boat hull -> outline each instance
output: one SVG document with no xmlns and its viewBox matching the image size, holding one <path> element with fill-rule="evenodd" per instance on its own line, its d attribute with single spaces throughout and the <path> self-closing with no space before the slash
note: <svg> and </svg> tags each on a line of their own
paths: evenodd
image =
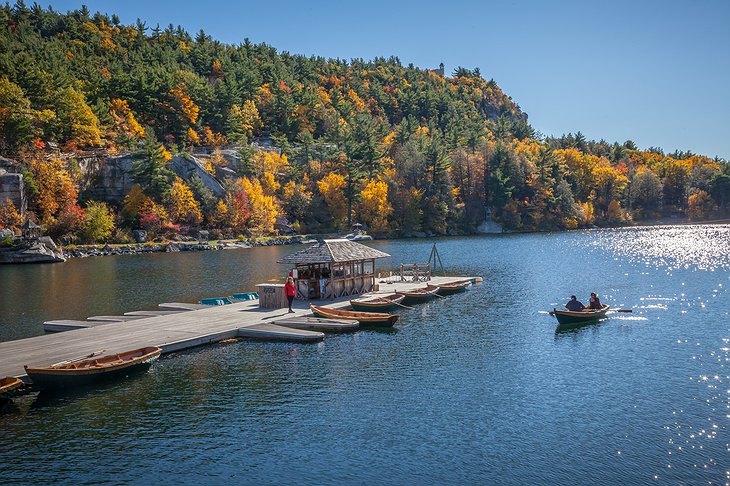
<svg viewBox="0 0 730 486">
<path fill-rule="evenodd" d="M 464 292 L 466 292 L 467 288 L 471 285 L 471 281 L 466 281 L 462 282 L 458 282 L 442 285 L 443 286 L 431 285 L 427 286 L 427 288 L 431 289 L 435 288 L 438 295 L 446 296 Z"/>
<path fill-rule="evenodd" d="M 399 316 L 395 315 L 363 312 L 352 312 L 326 308 L 318 306 L 310 305 L 312 312 L 318 317 L 330 319 L 349 319 L 358 321 L 361 327 L 392 327 L 397 321 Z"/>
<path fill-rule="evenodd" d="M 392 298 L 357 299 L 350 300 L 350 305 L 354 310 L 363 311 L 375 311 L 375 312 L 388 310 L 398 306 L 404 299 L 405 296 L 399 295 Z"/>
<path fill-rule="evenodd" d="M 33 368 L 26 366 L 26 373 L 31 379 L 34 386 L 40 389 L 62 389 L 88 385 L 147 371 L 151 365 L 161 354 L 160 348 L 144 348 L 150 351 L 142 353 L 139 357 L 124 360 L 118 364 L 114 364 L 95 366 L 89 364 L 94 361 L 103 362 L 104 358 L 82 361 L 75 364 L 78 368 L 72 368 L 68 365 L 42 368 Z M 117 356 L 128 355 L 135 352 L 129 352 Z"/>
<path fill-rule="evenodd" d="M 435 297 L 438 288 L 432 288 L 425 291 L 409 291 L 397 292 L 405 297 L 403 301 L 404 304 L 412 304 L 421 303 L 429 301 Z"/>
<path fill-rule="evenodd" d="M 596 311 L 582 311 L 578 312 L 568 311 L 563 311 L 554 309 L 552 313 L 556 318 L 560 327 L 565 327 L 578 326 L 595 322 L 606 317 L 606 314 L 609 309 L 608 304 L 600 310 Z"/>
<path fill-rule="evenodd" d="M 23 383 L 23 381 L 17 378 L 13 377 L 8 377 L 0 379 L 0 406 L 3 406 L 10 401 L 12 397 L 14 397 L 17 391 Z"/>
</svg>

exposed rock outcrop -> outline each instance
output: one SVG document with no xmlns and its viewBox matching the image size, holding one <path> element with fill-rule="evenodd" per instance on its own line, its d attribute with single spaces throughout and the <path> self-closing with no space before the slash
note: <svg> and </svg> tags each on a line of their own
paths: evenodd
<svg viewBox="0 0 730 486">
<path fill-rule="evenodd" d="M 50 237 L 45 236 L 32 243 L 28 246 L 17 249 L 4 249 L 0 250 L 0 263 L 48 263 L 63 262 L 66 260 L 61 249 L 57 247 Z"/>
<path fill-rule="evenodd" d="M 13 204 L 20 214 L 21 218 L 24 217 L 28 202 L 23 181 L 23 175 L 17 171 L 15 162 L 10 159 L 0 157 L 0 205 L 5 204 L 6 199 L 13 203 Z"/>
</svg>

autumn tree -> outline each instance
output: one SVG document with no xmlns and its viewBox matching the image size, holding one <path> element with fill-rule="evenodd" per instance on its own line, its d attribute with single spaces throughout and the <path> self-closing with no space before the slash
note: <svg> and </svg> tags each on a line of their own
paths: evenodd
<svg viewBox="0 0 730 486">
<path fill-rule="evenodd" d="M 114 219 L 109 207 L 105 203 L 92 201 L 86 206 L 86 219 L 83 231 L 83 235 L 86 242 L 91 243 L 105 241 L 110 235 L 115 226 Z"/>
<path fill-rule="evenodd" d="M 234 104 L 229 111 L 227 122 L 228 138 L 231 142 L 245 144 L 249 142 L 253 136 L 262 126 L 262 122 L 257 108 L 255 104 L 252 100 L 246 100 L 242 106 Z"/>
<path fill-rule="evenodd" d="M 242 184 L 248 198 L 251 212 L 250 217 L 250 228 L 253 233 L 259 235 L 263 235 L 272 233 L 274 228 L 274 224 L 279 213 L 279 208 L 273 196 L 266 195 L 259 181 L 256 179 L 251 180 L 247 178 L 242 178 Z"/>
<path fill-rule="evenodd" d="M 6 198 L 3 202 L 0 202 L 0 229 L 7 228 L 7 229 L 16 230 L 22 225 L 22 219 L 14 204 L 10 199 Z"/>
<path fill-rule="evenodd" d="M 313 196 L 312 192 L 308 190 L 306 184 L 299 184 L 293 181 L 289 181 L 284 187 L 283 192 L 283 209 L 292 222 L 296 222 L 303 223 L 309 214 Z"/>
<path fill-rule="evenodd" d="M 373 232 L 380 234 L 387 232 L 388 228 L 388 218 L 393 211 L 392 207 L 388 201 L 388 186 L 384 181 L 370 180 L 365 186 L 362 191 L 360 205 L 358 213 L 362 221 L 366 223 Z"/>
<path fill-rule="evenodd" d="M 213 218 L 220 224 L 238 231 L 242 231 L 246 229 L 251 216 L 251 212 L 248 194 L 244 182 L 248 179 L 245 178 L 237 180 L 231 184 L 227 191 L 225 198 L 226 211 L 222 211 L 219 203 L 216 209 L 216 216 Z"/>
<path fill-rule="evenodd" d="M 334 227 L 341 228 L 345 222 L 348 210 L 348 201 L 345 197 L 343 189 L 346 185 L 345 178 L 341 175 L 332 171 L 321 180 L 316 182 L 319 191 L 326 203 L 330 213 Z"/>
<path fill-rule="evenodd" d="M 54 218 L 61 209 L 76 203 L 78 196 L 75 182 L 69 172 L 68 167 L 64 162 L 58 159 L 51 159 L 33 158 L 28 161 L 28 169 L 32 177 L 32 185 L 36 188 L 30 201 L 30 207 L 38 214 L 42 221 L 48 224 L 52 223 Z"/>
<path fill-rule="evenodd" d="M 173 222 L 182 222 L 192 224 L 197 224 L 201 222 L 202 216 L 198 201 L 194 198 L 193 193 L 187 185 L 178 176 L 172 184 L 170 195 L 169 211 L 169 215 Z"/>
<path fill-rule="evenodd" d="M 101 134 L 98 119 L 87 104 L 83 94 L 70 86 L 59 92 L 55 103 L 56 111 L 55 131 L 60 141 L 71 147 L 101 146 Z"/>
<path fill-rule="evenodd" d="M 714 208 L 714 202 L 711 196 L 706 191 L 698 190 L 689 196 L 688 200 L 687 215 L 690 219 L 695 220 L 705 219 Z"/>
</svg>

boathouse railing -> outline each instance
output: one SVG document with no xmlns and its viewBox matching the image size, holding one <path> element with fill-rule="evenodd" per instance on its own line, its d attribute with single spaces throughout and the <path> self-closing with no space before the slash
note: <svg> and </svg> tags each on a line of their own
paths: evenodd
<svg viewBox="0 0 730 486">
<path fill-rule="evenodd" d="M 401 264 L 400 269 L 400 281 L 421 281 L 425 282 L 431 280 L 431 265 L 427 263 L 421 264 Z"/>
</svg>

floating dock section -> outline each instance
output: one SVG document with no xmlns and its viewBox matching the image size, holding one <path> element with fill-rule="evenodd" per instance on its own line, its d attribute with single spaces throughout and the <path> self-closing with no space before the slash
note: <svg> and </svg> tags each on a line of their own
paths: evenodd
<svg viewBox="0 0 730 486">
<path fill-rule="evenodd" d="M 159 346 L 165 354 L 227 339 L 243 337 L 257 339 L 309 342 L 321 340 L 326 332 L 353 330 L 353 323 L 333 321 L 323 322 L 312 320 L 307 301 L 295 301 L 295 314 L 287 313 L 286 309 L 260 309 L 256 300 L 217 306 L 182 303 L 165 303 L 159 305 L 159 311 L 132 311 L 130 317 L 140 318 L 123 321 L 76 321 L 70 320 L 48 321 L 47 327 L 58 326 L 55 330 L 73 330 L 13 341 L 0 342 L 0 376 L 25 377 L 24 365 L 44 366 L 103 350 L 105 354 L 112 354 L 149 346 Z M 397 282 L 390 284 L 381 283 L 379 293 L 384 294 L 425 286 L 425 282 Z M 429 283 L 433 285 L 469 279 L 468 277 L 433 277 Z M 332 301 L 325 301 L 320 303 L 334 308 L 347 306 L 351 297 L 345 297 Z M 117 318 L 121 316 L 95 316 Z M 140 313 L 153 313 L 148 316 Z"/>
</svg>

